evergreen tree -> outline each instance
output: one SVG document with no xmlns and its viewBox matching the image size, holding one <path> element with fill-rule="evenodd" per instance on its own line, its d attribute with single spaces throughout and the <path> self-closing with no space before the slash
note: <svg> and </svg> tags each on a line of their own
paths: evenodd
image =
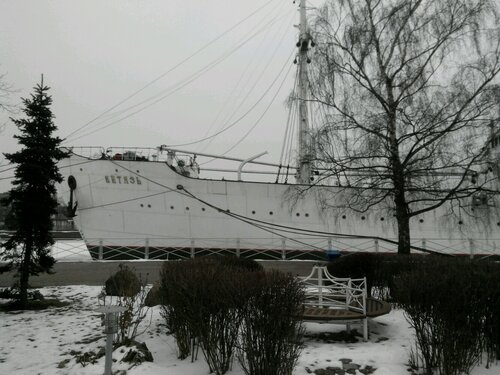
<svg viewBox="0 0 500 375">
<path fill-rule="evenodd" d="M 8 260 L 7 269 L 17 268 L 19 279 L 19 303 L 21 308 L 27 308 L 28 302 L 28 281 L 30 275 L 37 275 L 42 272 L 50 272 L 56 260 L 50 255 L 50 247 L 54 242 L 51 232 L 53 226 L 52 217 L 56 212 L 57 201 L 55 183 L 62 182 L 62 177 L 58 170 L 57 161 L 65 157 L 65 153 L 58 148 L 61 142 L 60 138 L 53 136 L 53 132 L 57 129 L 53 122 L 54 117 L 50 108 L 52 101 L 51 97 L 47 94 L 49 87 L 43 85 L 43 75 L 41 82 L 34 88 L 34 92 L 29 99 L 22 99 L 25 119 L 11 119 L 18 128 L 21 134 L 15 136 L 22 147 L 20 151 L 10 154 L 4 154 L 9 161 L 16 164 L 14 186 L 10 191 L 6 202 L 11 205 L 12 220 L 16 223 L 15 233 L 3 245 L 2 255 Z"/>
</svg>

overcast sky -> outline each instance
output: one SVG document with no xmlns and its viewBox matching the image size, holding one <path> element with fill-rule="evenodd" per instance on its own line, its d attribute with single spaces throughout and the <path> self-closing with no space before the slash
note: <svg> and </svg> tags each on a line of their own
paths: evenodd
<svg viewBox="0 0 500 375">
<path fill-rule="evenodd" d="M 267 161 L 278 161 L 287 117 L 285 102 L 293 84 L 294 68 L 292 63 L 297 35 L 298 5 L 289 0 L 226 0 L 192 1 L 181 0 L 115 1 L 91 0 L 80 1 L 58 0 L 0 0 L 0 72 L 16 92 L 12 94 L 12 102 L 19 102 L 19 97 L 27 97 L 43 72 L 45 83 L 51 87 L 54 114 L 59 136 L 66 137 L 97 117 L 101 117 L 68 139 L 67 145 L 130 146 L 157 146 L 161 144 L 175 145 L 190 142 L 211 135 L 249 112 L 238 124 L 212 141 L 179 148 L 216 153 L 224 152 L 236 143 L 256 124 L 255 128 L 230 155 L 248 157 L 266 150 L 270 152 Z M 2 153 L 16 151 L 17 145 L 12 136 L 17 130 L 5 113 L 0 113 L 0 122 L 6 125 L 0 136 Z M 163 77 L 103 116 L 105 112 L 162 75 Z M 209 68 L 185 87 L 179 88 L 200 71 Z M 175 69 L 180 63 L 213 41 L 209 46 Z M 0 183 L 0 192 L 5 189 Z"/>
</svg>

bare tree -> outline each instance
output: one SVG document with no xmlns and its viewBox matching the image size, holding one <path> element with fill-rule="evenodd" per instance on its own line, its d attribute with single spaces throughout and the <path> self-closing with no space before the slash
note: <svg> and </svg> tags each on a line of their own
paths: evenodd
<svg viewBox="0 0 500 375">
<path fill-rule="evenodd" d="M 337 185 L 355 187 L 344 191 L 352 209 L 363 212 L 384 205 L 393 211 L 397 221 L 399 253 L 410 253 L 410 218 L 439 207 L 448 207 L 475 215 L 469 198 L 480 190 L 484 194 L 494 194 L 495 186 L 488 153 L 490 142 L 498 116 L 498 88 L 496 78 L 500 70 L 500 33 L 495 2 L 486 0 L 330 0 L 317 14 L 314 37 L 316 44 L 310 78 L 312 100 L 321 104 L 322 125 L 317 134 L 316 166 L 328 169 L 320 178 L 335 178 Z"/>
</svg>

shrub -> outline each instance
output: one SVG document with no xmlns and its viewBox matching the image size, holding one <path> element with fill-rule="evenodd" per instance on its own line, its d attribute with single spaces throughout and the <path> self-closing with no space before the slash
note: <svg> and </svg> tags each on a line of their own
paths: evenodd
<svg viewBox="0 0 500 375">
<path fill-rule="evenodd" d="M 150 309 L 145 302 L 148 294 L 147 281 L 143 282 L 135 273 L 126 266 L 120 265 L 118 271 L 107 279 L 103 288 L 101 295 L 102 304 L 110 303 L 125 307 L 127 309 L 120 314 L 118 322 L 118 343 L 127 344 L 135 340 L 138 335 L 142 333 L 139 329 L 140 325 L 148 316 Z"/>
<path fill-rule="evenodd" d="M 300 340 L 303 332 L 301 318 L 304 293 L 299 282 L 289 274 L 285 274 L 276 271 L 267 273 L 262 272 L 254 274 L 248 280 L 248 286 L 249 298 L 242 311 L 243 326 L 242 327 L 238 358 L 245 373 L 249 375 L 291 375 L 299 355 L 301 346 Z"/>
<path fill-rule="evenodd" d="M 118 272 L 108 278 L 105 283 L 105 294 L 109 296 L 130 297 L 134 296 L 141 291 L 141 282 L 135 273 L 126 266 L 120 264 Z"/>
<path fill-rule="evenodd" d="M 189 261 L 165 263 L 161 272 L 161 294 L 165 305 L 163 312 L 168 328 L 173 334 L 176 339 L 179 351 L 179 357 L 184 358 L 189 355 L 191 338 L 197 337 L 210 369 L 217 374 L 223 374 L 229 370 L 237 340 L 241 320 L 239 315 L 241 305 L 246 302 L 244 285 L 246 273 L 233 267 L 227 267 L 221 262 L 212 258 L 199 258 Z"/>
<path fill-rule="evenodd" d="M 415 362 L 423 362 L 426 373 L 431 374 L 437 370 L 439 374 L 454 375 L 469 372 L 481 359 L 483 348 L 489 344 L 493 352 L 497 347 L 494 337 L 486 339 L 485 328 L 488 324 L 498 327 L 497 323 L 492 321 L 488 312 L 492 305 L 486 302 L 492 295 L 492 290 L 485 290 L 486 280 L 490 279 L 489 272 L 482 263 L 450 258 L 433 258 L 432 262 L 423 262 L 410 271 L 397 277 L 395 281 L 394 296 L 398 304 L 404 308 L 407 319 L 415 329 L 418 350 L 412 354 Z"/>
<path fill-rule="evenodd" d="M 249 373 L 256 374 L 290 375 L 299 354 L 300 320 L 303 293 L 299 283 L 290 275 L 258 271 L 254 264 L 233 259 L 209 258 L 199 258 L 193 260 L 164 263 L 161 273 L 160 294 L 164 304 L 162 312 L 168 328 L 176 340 L 180 358 L 185 358 L 190 355 L 192 339 L 196 337 L 201 347 L 211 371 L 222 375 L 230 369 L 235 349 L 239 345 L 238 357 Z"/>
</svg>

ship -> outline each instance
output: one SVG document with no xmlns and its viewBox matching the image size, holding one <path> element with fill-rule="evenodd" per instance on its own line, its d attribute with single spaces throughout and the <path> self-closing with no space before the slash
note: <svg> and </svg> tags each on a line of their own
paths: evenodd
<svg viewBox="0 0 500 375">
<path fill-rule="evenodd" d="M 66 181 L 60 189 L 68 200 L 69 216 L 74 220 L 93 259 L 115 260 L 132 259 L 179 259 L 218 254 L 260 259 L 311 259 L 324 260 L 328 257 L 357 252 L 394 253 L 398 252 L 398 232 L 394 209 L 384 203 L 363 211 L 355 210 L 341 200 L 356 186 L 343 186 L 328 179 L 320 181 L 314 177 L 322 173 L 311 160 L 311 140 L 309 136 L 305 76 L 309 57 L 307 53 L 313 42 L 307 27 L 305 0 L 300 0 L 300 30 L 297 44 L 299 143 L 297 166 L 259 161 L 264 153 L 238 158 L 189 151 L 164 145 L 148 148 L 126 147 L 67 147 L 68 157 L 61 161 L 59 167 Z M 479 192 L 464 199 L 464 204 L 473 208 L 474 214 L 464 217 L 449 215 L 443 206 L 410 218 L 411 248 L 415 252 L 488 257 L 500 255 L 500 217 L 490 196 Z M 493 129 L 487 140 L 492 167 L 486 172 L 498 191 L 499 178 L 500 132 Z M 232 167 L 204 169 L 202 160 L 214 160 L 235 163 Z M 273 177 L 265 182 L 253 177 L 260 173 Z M 471 185 L 479 175 L 471 172 Z M 248 165 L 266 170 L 249 170 Z M 215 177 L 216 171 L 224 174 L 223 178 Z"/>
</svg>

